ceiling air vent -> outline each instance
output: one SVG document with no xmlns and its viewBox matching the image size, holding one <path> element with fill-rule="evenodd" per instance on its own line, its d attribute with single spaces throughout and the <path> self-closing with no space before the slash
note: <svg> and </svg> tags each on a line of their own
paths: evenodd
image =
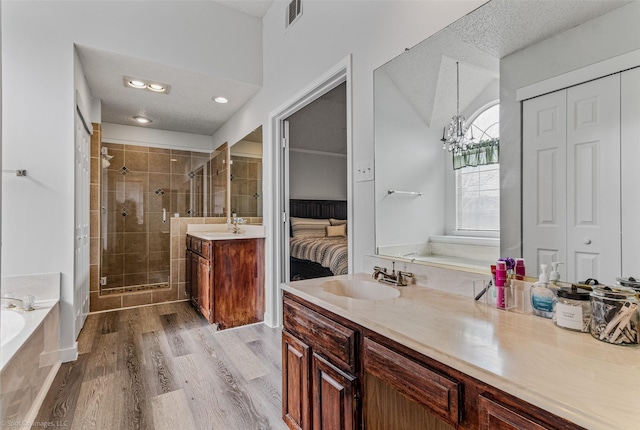
<svg viewBox="0 0 640 430">
<path fill-rule="evenodd" d="M 302 14 L 302 9 L 301 0 L 292 0 L 288 5 L 285 11 L 286 13 L 286 19 L 285 24 L 286 22 L 285 28 L 290 27 Z"/>
</svg>

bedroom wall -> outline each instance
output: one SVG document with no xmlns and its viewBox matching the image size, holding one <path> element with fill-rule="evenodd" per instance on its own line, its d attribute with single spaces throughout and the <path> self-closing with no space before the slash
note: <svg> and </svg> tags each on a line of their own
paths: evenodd
<svg viewBox="0 0 640 430">
<path fill-rule="evenodd" d="M 342 200 L 347 200 L 347 162 L 346 155 L 301 152 L 292 148 L 289 153 L 290 167 L 289 195 L 291 199 Z"/>
</svg>

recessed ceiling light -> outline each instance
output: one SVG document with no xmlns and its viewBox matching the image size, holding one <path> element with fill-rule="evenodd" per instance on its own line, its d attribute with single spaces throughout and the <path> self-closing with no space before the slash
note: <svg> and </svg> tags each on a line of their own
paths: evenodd
<svg viewBox="0 0 640 430">
<path fill-rule="evenodd" d="M 218 103 L 223 104 L 228 102 L 228 99 L 224 97 L 221 96 L 213 98 L 215 99 L 213 100 Z"/>
<path fill-rule="evenodd" d="M 142 81 L 138 80 L 129 80 L 128 83 L 129 86 L 136 88 L 145 88 L 146 84 Z"/>
<path fill-rule="evenodd" d="M 156 93 L 166 94 L 165 95 L 169 94 L 171 85 L 156 81 L 149 81 L 145 79 L 137 78 L 129 76 L 123 76 L 123 83 L 125 87 L 144 90 Z"/>
<path fill-rule="evenodd" d="M 150 90 L 156 92 L 164 92 L 166 88 L 163 85 L 159 84 L 150 84 L 146 87 Z"/>
<path fill-rule="evenodd" d="M 140 116 L 133 117 L 133 119 L 141 124 L 148 124 L 152 122 L 152 120 L 148 118 Z"/>
</svg>

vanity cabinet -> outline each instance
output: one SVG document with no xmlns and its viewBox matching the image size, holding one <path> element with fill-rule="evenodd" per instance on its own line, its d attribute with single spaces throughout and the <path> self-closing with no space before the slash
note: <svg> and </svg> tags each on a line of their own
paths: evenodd
<svg viewBox="0 0 640 430">
<path fill-rule="evenodd" d="M 369 430 L 405 429 L 409 430 L 488 429 L 582 429 L 576 425 L 450 367 L 290 293 L 285 290 L 283 299 L 282 374 L 283 419 L 290 429 L 354 429 L 365 428 Z"/>
<path fill-rule="evenodd" d="M 291 297 L 285 297 L 283 304 L 284 314 L 282 341 L 282 375 L 283 419 L 290 429 L 360 429 L 360 397 L 357 356 L 359 333 L 355 328 L 334 316 L 328 317 L 295 300 Z"/>
<path fill-rule="evenodd" d="M 234 327 L 262 321 L 264 316 L 264 238 L 218 240 L 206 240 L 187 234 L 186 267 L 186 289 L 195 308 L 211 323 L 216 323 L 219 329 Z"/>
</svg>

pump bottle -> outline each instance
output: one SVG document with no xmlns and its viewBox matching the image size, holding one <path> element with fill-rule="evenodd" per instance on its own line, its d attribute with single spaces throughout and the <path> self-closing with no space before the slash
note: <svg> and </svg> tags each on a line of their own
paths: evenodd
<svg viewBox="0 0 640 430">
<path fill-rule="evenodd" d="M 547 264 L 541 264 L 540 267 L 541 271 L 538 282 L 534 283 L 531 287 L 531 301 L 533 314 L 545 318 L 552 318 L 555 293 L 549 282 L 549 276 L 546 272 L 547 268 Z"/>
</svg>

